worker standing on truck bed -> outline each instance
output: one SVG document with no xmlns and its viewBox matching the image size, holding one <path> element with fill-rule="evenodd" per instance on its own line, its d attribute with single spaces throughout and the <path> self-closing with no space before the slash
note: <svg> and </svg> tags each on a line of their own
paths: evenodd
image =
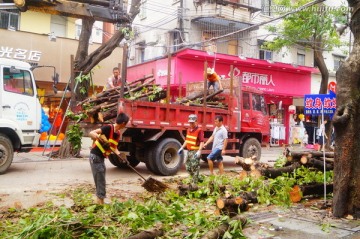
<svg viewBox="0 0 360 239">
<path fill-rule="evenodd" d="M 204 145 L 204 148 L 210 143 L 213 141 L 212 149 L 211 153 L 207 156 L 208 165 L 209 165 L 210 174 L 213 175 L 213 162 L 218 159 L 219 174 L 223 174 L 224 172 L 223 161 L 223 157 L 221 156 L 225 155 L 228 139 L 228 132 L 224 125 L 223 124 L 223 117 L 219 115 L 218 115 L 216 116 L 215 117 L 215 127 L 212 135 L 211 136 Z"/>
<path fill-rule="evenodd" d="M 113 69 L 113 73 L 107 80 L 106 85 L 103 90 L 109 90 L 117 87 L 121 85 L 121 81 L 120 72 L 118 67 L 114 67 Z"/>
<path fill-rule="evenodd" d="M 105 180 L 106 169 L 104 159 L 109 156 L 112 151 L 119 155 L 120 153 L 117 148 L 118 143 L 121 134 L 119 129 L 123 129 L 129 121 L 129 117 L 124 113 L 120 113 L 116 119 L 116 123 L 114 124 L 102 126 L 103 127 L 90 131 L 89 135 L 94 141 L 90 154 L 89 158 L 92 172 L 96 188 L 97 204 L 104 204 L 104 199 L 106 196 L 106 178 Z M 103 135 L 106 137 L 105 141 L 101 135 Z"/>
<path fill-rule="evenodd" d="M 186 137 L 184 142 L 182 146 L 177 153 L 182 154 L 183 150 L 185 146 L 188 151 L 185 165 L 188 172 L 192 178 L 191 183 L 193 184 L 197 184 L 199 180 L 200 160 L 201 154 L 201 150 L 203 147 L 204 134 L 202 130 L 197 123 L 197 116 L 194 114 L 190 114 L 188 118 L 188 122 L 190 123 L 190 127 L 187 130 Z"/>
<path fill-rule="evenodd" d="M 215 72 L 213 68 L 207 68 L 207 72 L 208 89 L 209 90 L 212 85 L 215 92 L 223 89 L 222 86 L 220 79 L 221 80 L 220 76 Z"/>
</svg>

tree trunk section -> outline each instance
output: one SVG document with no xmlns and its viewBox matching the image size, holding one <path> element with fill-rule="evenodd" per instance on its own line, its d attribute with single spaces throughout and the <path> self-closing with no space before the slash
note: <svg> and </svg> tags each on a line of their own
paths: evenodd
<svg viewBox="0 0 360 239">
<path fill-rule="evenodd" d="M 360 26 L 358 23 L 360 20 L 360 0 L 348 0 L 349 6 L 357 10 L 352 13 L 352 17 L 350 27 L 354 35 L 354 45 L 348 59 L 341 65 L 336 74 L 337 84 L 337 109 L 333 119 L 333 124 L 335 128 L 336 135 L 335 142 L 334 176 L 333 216 L 337 217 L 343 217 L 349 214 L 360 219 L 360 142 L 359 138 L 360 126 L 359 122 L 360 114 L 360 106 L 359 102 L 360 94 Z"/>
<path fill-rule="evenodd" d="M 154 239 L 156 238 L 164 235 L 164 231 L 160 229 L 151 229 L 153 230 L 149 230 L 143 231 L 137 234 L 126 238 L 127 239 Z"/>
<path fill-rule="evenodd" d="M 215 239 L 222 238 L 225 233 L 228 229 L 229 227 L 229 223 L 225 223 L 214 229 L 209 231 L 200 238 L 203 239 Z M 243 216 L 238 215 L 231 218 L 230 221 L 235 221 L 233 220 L 240 221 L 241 221 L 242 227 L 244 227 L 245 226 L 247 222 L 247 218 L 246 218 Z"/>
<path fill-rule="evenodd" d="M 260 170 L 262 175 L 268 178 L 275 178 L 282 175 L 284 173 L 291 173 L 296 169 L 300 167 L 300 165 L 299 163 L 295 163 L 285 167 L 279 168 L 261 168 Z"/>
</svg>

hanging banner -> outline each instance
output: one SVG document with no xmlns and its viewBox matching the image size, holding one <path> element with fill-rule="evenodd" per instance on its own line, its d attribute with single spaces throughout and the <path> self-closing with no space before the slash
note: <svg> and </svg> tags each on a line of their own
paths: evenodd
<svg viewBox="0 0 360 239">
<path fill-rule="evenodd" d="M 323 112 L 325 116 L 326 115 L 330 116 L 332 119 L 332 117 L 336 110 L 336 94 L 332 91 L 331 90 L 329 94 L 313 94 L 305 95 L 304 98 L 304 113 L 307 115 L 321 115 Z"/>
</svg>

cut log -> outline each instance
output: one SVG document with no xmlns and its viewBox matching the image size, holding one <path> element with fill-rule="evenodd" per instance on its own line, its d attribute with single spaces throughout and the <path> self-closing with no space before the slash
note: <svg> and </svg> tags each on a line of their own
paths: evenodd
<svg viewBox="0 0 360 239">
<path fill-rule="evenodd" d="M 334 158 L 325 158 L 325 162 L 329 163 L 334 164 Z M 324 160 L 324 158 L 323 157 L 319 157 L 320 160 Z"/>
<path fill-rule="evenodd" d="M 228 198 L 230 199 L 225 198 L 221 198 L 217 199 L 216 204 L 221 213 L 228 215 L 234 215 L 238 214 L 239 210 L 242 212 L 247 211 L 249 210 L 249 206 L 247 201 L 244 199 L 240 197 L 236 197 L 234 198 Z"/>
<path fill-rule="evenodd" d="M 216 200 L 216 204 L 219 209 L 222 209 L 227 206 L 235 206 L 233 205 L 237 206 L 241 204 L 244 200 L 240 197 L 236 197 L 234 198 L 220 198 Z"/>
<path fill-rule="evenodd" d="M 143 83 L 143 84 L 140 85 L 135 87 L 136 88 L 131 89 L 131 92 L 135 92 L 140 90 L 149 85 L 155 81 L 155 79 L 152 79 L 148 81 Z"/>
<path fill-rule="evenodd" d="M 324 152 L 312 151 L 311 153 L 312 157 L 323 157 L 324 154 L 322 153 Z M 325 152 L 325 157 L 328 158 L 334 158 L 334 152 Z"/>
<path fill-rule="evenodd" d="M 319 159 L 313 158 L 311 158 L 305 166 L 310 167 L 311 167 L 315 168 L 319 170 L 323 170 L 324 169 L 324 161 Z M 334 168 L 334 164 L 328 163 L 325 162 L 325 167 L 327 171 L 329 170 L 333 170 Z"/>
<path fill-rule="evenodd" d="M 320 183 L 315 183 L 317 184 L 307 185 L 303 185 L 299 186 L 301 190 L 303 196 L 323 196 L 324 194 L 324 184 Z M 333 184 L 327 184 L 326 187 L 326 193 L 328 194 L 333 192 Z"/>
<path fill-rule="evenodd" d="M 229 222 L 222 224 L 218 227 L 214 229 L 209 231 L 200 238 L 202 239 L 215 239 L 222 238 L 226 231 L 228 230 L 229 226 Z M 238 214 L 230 219 L 230 221 L 240 221 L 243 229 L 247 222 L 247 218 Z"/>
<path fill-rule="evenodd" d="M 211 108 L 226 109 L 224 110 L 228 109 L 228 108 L 221 105 L 207 105 L 207 107 Z M 195 106 L 199 107 L 203 106 L 203 104 L 191 103 L 186 104 L 189 106 Z"/>
<path fill-rule="evenodd" d="M 249 192 L 242 192 L 238 195 L 249 203 L 258 203 L 257 195 L 256 191 L 253 191 Z"/>
<path fill-rule="evenodd" d="M 111 119 L 115 119 L 117 115 L 117 108 L 113 108 L 113 109 L 107 111 L 101 112 L 98 113 L 98 120 L 101 122 L 106 122 L 106 121 Z"/>
<path fill-rule="evenodd" d="M 191 95 L 180 100 L 180 101 L 178 102 L 183 104 L 196 99 L 200 97 L 203 97 L 204 93 L 202 92 L 196 92 Z"/>
<path fill-rule="evenodd" d="M 183 196 L 190 192 L 197 191 L 199 189 L 198 185 L 192 184 L 194 185 L 190 184 L 188 185 L 184 184 L 180 184 L 182 185 L 178 185 L 179 193 L 180 196 Z"/>
<path fill-rule="evenodd" d="M 138 97 L 135 97 L 135 99 L 143 101 L 156 102 L 166 98 L 167 94 L 166 91 L 162 91 L 155 93 L 152 91 L 153 92 L 149 92 Z"/>
<path fill-rule="evenodd" d="M 207 95 L 205 99 L 206 101 L 219 94 L 223 92 L 223 90 L 219 90 L 211 94 Z M 204 99 L 203 97 L 198 99 L 201 101 L 205 100 Z"/>
<path fill-rule="evenodd" d="M 251 171 L 252 170 L 251 166 L 253 165 L 256 160 L 256 156 L 253 156 L 249 158 L 245 158 L 237 156 L 235 158 L 235 164 L 240 165 L 243 169 L 243 170 L 247 171 Z"/>
<path fill-rule="evenodd" d="M 302 193 L 300 187 L 297 185 L 295 185 L 290 192 L 290 199 L 293 203 L 297 203 L 297 202 L 301 201 L 302 197 Z"/>
<path fill-rule="evenodd" d="M 262 176 L 262 172 L 260 170 L 256 169 L 253 169 L 249 171 L 242 170 L 244 171 L 241 171 L 239 175 L 239 179 L 242 180 L 246 178 L 247 177 L 251 177 L 257 179 L 261 177 Z"/>
<path fill-rule="evenodd" d="M 296 169 L 300 167 L 300 164 L 296 162 L 297 163 L 292 164 L 292 165 L 280 168 L 263 168 L 259 169 L 262 175 L 268 178 L 275 178 L 282 175 L 284 173 L 291 173 Z"/>
<path fill-rule="evenodd" d="M 126 238 L 127 239 L 154 239 L 156 238 L 164 235 L 164 231 L 160 229 L 153 229 L 151 230 L 146 230 L 141 232 L 137 234 Z"/>
</svg>

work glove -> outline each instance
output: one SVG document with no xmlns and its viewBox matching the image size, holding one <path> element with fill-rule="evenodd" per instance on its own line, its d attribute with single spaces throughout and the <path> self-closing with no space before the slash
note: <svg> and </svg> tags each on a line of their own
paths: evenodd
<svg viewBox="0 0 360 239">
<path fill-rule="evenodd" d="M 128 163 L 127 158 L 126 160 L 126 155 L 122 153 L 121 153 L 117 155 L 119 159 L 122 163 Z"/>
<path fill-rule="evenodd" d="M 177 153 L 179 154 L 177 155 L 182 155 L 183 154 L 183 150 L 184 149 L 180 148 Z"/>
<path fill-rule="evenodd" d="M 199 152 L 198 150 L 195 154 L 196 159 L 197 158 L 200 158 L 201 154 L 200 150 Z"/>
</svg>

